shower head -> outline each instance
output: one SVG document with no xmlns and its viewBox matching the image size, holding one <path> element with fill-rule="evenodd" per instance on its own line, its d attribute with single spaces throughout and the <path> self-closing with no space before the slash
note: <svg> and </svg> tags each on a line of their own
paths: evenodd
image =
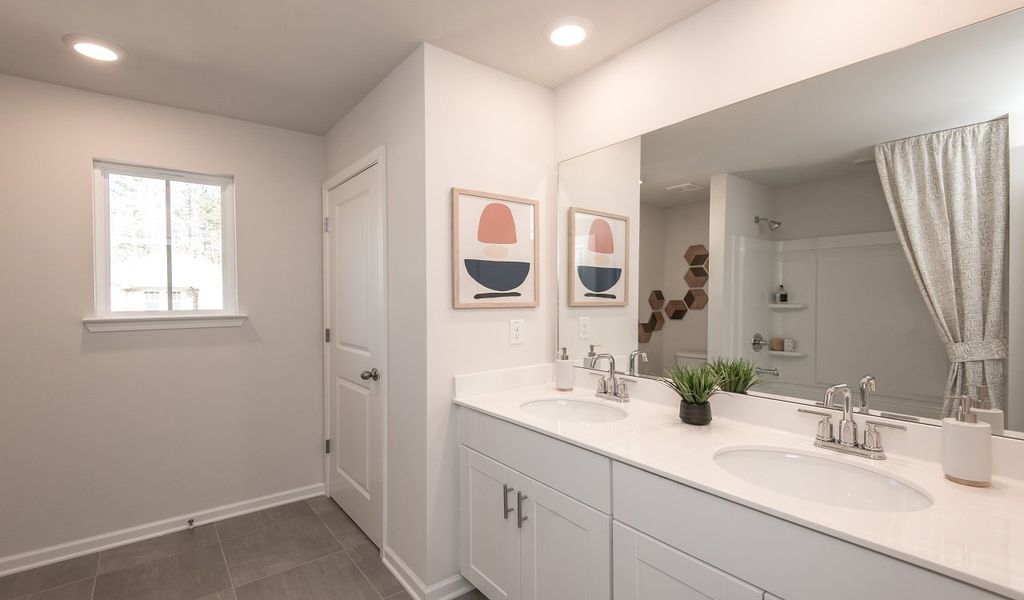
<svg viewBox="0 0 1024 600">
<path fill-rule="evenodd" d="M 763 222 L 767 223 L 770 231 L 775 231 L 781 226 L 782 222 L 766 218 L 765 217 L 755 216 L 753 220 L 755 224 L 759 224 Z"/>
</svg>

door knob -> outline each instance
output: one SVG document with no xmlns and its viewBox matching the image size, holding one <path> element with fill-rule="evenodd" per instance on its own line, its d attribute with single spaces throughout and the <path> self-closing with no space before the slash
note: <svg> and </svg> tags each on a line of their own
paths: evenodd
<svg viewBox="0 0 1024 600">
<path fill-rule="evenodd" d="M 373 368 L 369 370 L 365 370 L 361 372 L 360 376 L 362 380 L 369 380 L 371 379 L 375 381 L 379 380 L 380 374 L 377 368 Z"/>
</svg>

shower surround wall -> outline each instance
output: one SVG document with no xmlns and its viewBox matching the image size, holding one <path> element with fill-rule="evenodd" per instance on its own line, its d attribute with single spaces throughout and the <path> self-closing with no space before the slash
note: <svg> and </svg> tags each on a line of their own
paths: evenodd
<svg viewBox="0 0 1024 600">
<path fill-rule="evenodd" d="M 807 398 L 817 397 L 825 386 L 838 382 L 854 383 L 871 371 L 879 380 L 872 408 L 934 417 L 939 416 L 947 365 L 945 353 L 898 242 L 876 172 L 871 167 L 840 177 L 774 189 L 728 174 L 712 178 L 712 215 L 719 215 L 718 226 L 712 228 L 712 261 L 720 247 L 722 266 L 728 265 L 727 278 L 713 286 L 709 304 L 730 334 L 722 340 L 716 353 L 748 357 L 763 366 L 779 368 L 781 377 L 768 380 L 765 391 Z M 771 355 L 768 351 L 753 352 L 749 342 L 754 334 L 794 339 L 800 356 Z M 780 311 L 769 308 L 772 289 L 781 282 L 787 287 L 790 303 L 809 305 L 806 309 Z M 751 222 L 755 213 L 783 222 L 775 232 Z"/>
</svg>

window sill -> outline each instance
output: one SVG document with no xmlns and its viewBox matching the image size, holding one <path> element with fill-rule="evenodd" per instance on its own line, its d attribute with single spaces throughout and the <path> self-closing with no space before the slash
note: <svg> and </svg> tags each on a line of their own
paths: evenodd
<svg viewBox="0 0 1024 600">
<path fill-rule="evenodd" d="M 114 317 L 94 317 L 84 318 L 82 322 L 89 332 L 139 331 L 201 328 L 230 327 L 239 327 L 248 319 L 246 314 L 203 314 L 201 315 L 157 315 Z"/>
</svg>

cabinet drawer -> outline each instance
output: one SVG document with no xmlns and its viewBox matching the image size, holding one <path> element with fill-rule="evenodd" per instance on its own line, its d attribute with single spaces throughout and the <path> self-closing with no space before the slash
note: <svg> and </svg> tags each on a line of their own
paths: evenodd
<svg viewBox="0 0 1024 600">
<path fill-rule="evenodd" d="M 618 462 L 613 465 L 615 519 L 719 569 L 787 600 L 818 600 L 826 596 L 835 600 L 863 600 L 868 584 L 871 598 L 879 600 L 906 600 L 910 598 L 929 598 L 935 600 L 993 600 L 998 596 L 962 582 L 821 533 Z M 851 574 L 864 574 L 864 585 L 836 585 Z"/>
<path fill-rule="evenodd" d="M 611 462 L 608 458 L 550 437 L 464 407 L 458 407 L 458 434 L 460 443 L 568 496 L 578 500 L 606 514 L 611 514 Z"/>
<path fill-rule="evenodd" d="M 762 600 L 763 591 L 694 558 L 619 523 L 614 521 L 613 528 L 614 583 L 614 596 L 616 600 L 661 600 L 670 598 L 676 600 Z"/>
</svg>

